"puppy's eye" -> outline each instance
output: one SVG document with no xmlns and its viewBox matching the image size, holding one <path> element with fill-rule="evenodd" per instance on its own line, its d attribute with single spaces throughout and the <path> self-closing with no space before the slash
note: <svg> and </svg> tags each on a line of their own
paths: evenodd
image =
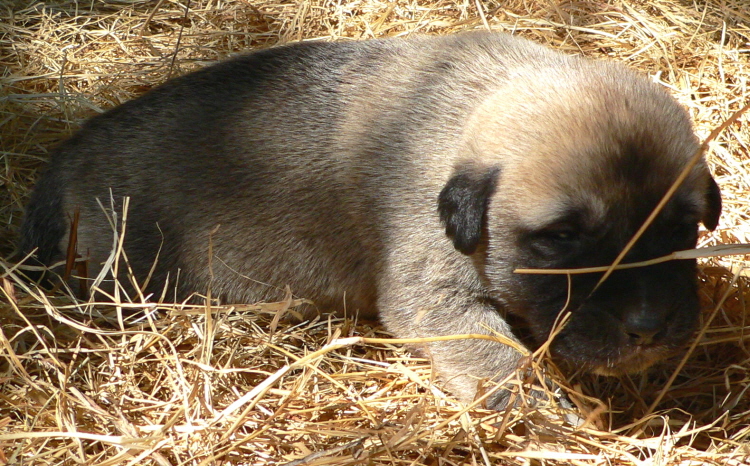
<svg viewBox="0 0 750 466">
<path fill-rule="evenodd" d="M 545 232 L 545 236 L 549 239 L 559 242 L 569 242 L 578 240 L 578 233 L 573 230 L 554 230 L 554 231 Z"/>
<path fill-rule="evenodd" d="M 579 231 L 569 226 L 556 226 L 536 232 L 532 237 L 531 246 L 537 253 L 546 256 L 564 254 L 574 252 L 577 248 L 580 242 L 581 236 Z"/>
<path fill-rule="evenodd" d="M 578 241 L 580 238 L 580 232 L 573 226 L 566 223 L 549 226 L 549 227 L 537 232 L 537 237 L 544 240 L 562 244 L 574 242 Z"/>
</svg>

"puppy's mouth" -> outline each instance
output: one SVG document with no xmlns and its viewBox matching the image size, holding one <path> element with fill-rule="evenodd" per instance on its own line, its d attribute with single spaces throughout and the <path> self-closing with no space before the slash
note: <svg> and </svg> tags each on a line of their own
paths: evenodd
<svg viewBox="0 0 750 466">
<path fill-rule="evenodd" d="M 604 349 L 597 351 L 587 350 L 579 341 L 562 338 L 557 345 L 553 341 L 552 348 L 553 359 L 572 372 L 587 372 L 605 376 L 618 376 L 643 372 L 654 364 L 681 353 L 684 348 L 685 341 L 670 341 L 659 344 L 639 345 L 622 342 L 616 343 L 612 342 Z"/>
<path fill-rule="evenodd" d="M 658 347 L 637 347 L 628 349 L 628 354 L 620 358 L 614 358 L 599 364 L 592 364 L 589 368 L 589 372 L 599 375 L 606 376 L 618 376 L 638 373 L 644 371 L 656 363 L 663 360 L 676 353 L 676 351 L 663 346 Z"/>
<path fill-rule="evenodd" d="M 569 362 L 568 366 L 577 372 L 584 371 L 600 375 L 615 376 L 638 373 L 661 361 L 682 353 L 694 334 L 697 323 L 697 305 L 694 319 L 690 318 L 693 313 L 692 307 L 681 307 L 667 315 L 658 326 L 654 325 L 649 329 L 656 327 L 659 331 L 652 334 L 637 327 L 625 325 L 624 320 L 607 313 L 599 313 L 599 319 L 593 322 L 588 314 L 579 314 L 583 318 L 577 318 L 575 311 L 573 317 L 552 342 L 551 349 L 555 359 L 564 359 Z"/>
<path fill-rule="evenodd" d="M 551 343 L 551 354 L 556 363 L 567 372 L 572 373 L 586 372 L 606 376 L 618 376 L 643 372 L 654 364 L 681 353 L 694 334 L 695 323 L 688 319 L 665 325 L 664 329 L 650 338 L 642 336 L 638 338 L 624 330 L 621 322 L 608 314 L 597 312 L 599 317 L 592 326 L 589 320 L 578 317 L 574 311 L 573 317 Z M 506 317 L 516 335 L 527 347 L 537 349 L 549 334 L 549 330 L 540 325 L 532 326 L 527 319 L 512 313 Z"/>
</svg>

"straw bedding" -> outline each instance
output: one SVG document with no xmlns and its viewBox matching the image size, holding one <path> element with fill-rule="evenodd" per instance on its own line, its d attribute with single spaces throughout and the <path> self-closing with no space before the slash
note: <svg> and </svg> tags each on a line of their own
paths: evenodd
<svg viewBox="0 0 750 466">
<path fill-rule="evenodd" d="M 359 464 L 449 465 L 472 464 L 750 465 L 750 330 L 745 255 L 702 260 L 701 295 L 705 305 L 704 324 L 689 357 L 665 361 L 642 375 L 618 378 L 578 375 L 566 381 L 549 363 L 530 363 L 565 387 L 583 426 L 571 425 L 571 410 L 552 404 L 526 403 L 527 380 L 518 380 L 519 406 L 504 413 L 462 407 L 432 384 L 429 362 L 415 359 L 374 322 L 322 317 L 301 323 L 292 316 L 299 301 L 223 306 L 142 303 L 133 297 L 119 296 L 115 305 L 78 302 L 62 291 L 43 292 L 19 279 L 9 260 L 2 261 L 0 306 L 0 464 L 68 465 Z M 688 108 L 702 139 L 749 100 L 750 10 L 745 0 L 693 2 L 678 0 L 595 2 L 440 0 L 355 1 L 177 0 L 142 1 L 8 0 L 0 4 L 0 229 L 0 255 L 10 257 L 23 206 L 51 148 L 74 131 L 85 118 L 133 98 L 170 78 L 241 51 L 301 40 L 347 40 L 421 33 L 444 34 L 478 28 L 511 31 L 567 52 L 619 60 L 654 77 Z M 748 116 L 742 116 L 710 144 L 709 163 L 723 191 L 725 210 L 719 230 L 702 236 L 700 246 L 749 241 Z"/>
</svg>

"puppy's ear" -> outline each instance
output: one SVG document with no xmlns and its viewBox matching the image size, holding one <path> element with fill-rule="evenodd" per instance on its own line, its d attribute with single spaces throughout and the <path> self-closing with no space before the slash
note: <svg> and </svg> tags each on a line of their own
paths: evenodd
<svg viewBox="0 0 750 466">
<path fill-rule="evenodd" d="M 440 217 L 446 228 L 446 233 L 453 241 L 455 248 L 464 254 L 468 255 L 475 252 L 481 238 L 483 226 L 486 220 L 486 214 L 490 199 L 495 191 L 500 170 L 496 167 L 485 167 L 467 166 L 458 168 L 439 194 L 438 203 L 438 209 Z"/>
<path fill-rule="evenodd" d="M 713 231 L 718 225 L 722 207 L 722 202 L 720 189 L 713 178 L 709 176 L 709 185 L 706 193 L 707 199 L 707 205 L 708 207 L 701 221 L 706 228 Z"/>
</svg>

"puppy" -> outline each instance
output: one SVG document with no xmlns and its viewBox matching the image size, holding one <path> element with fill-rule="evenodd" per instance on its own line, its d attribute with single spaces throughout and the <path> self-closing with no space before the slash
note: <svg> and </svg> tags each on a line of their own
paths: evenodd
<svg viewBox="0 0 750 466">
<path fill-rule="evenodd" d="M 119 209 L 125 196 L 130 198 L 124 245 L 135 277 L 148 293 L 175 288 L 178 298 L 209 289 L 228 303 L 279 299 L 286 284 L 325 311 L 350 310 L 377 314 L 389 331 L 406 338 L 466 334 L 502 335 L 534 347 L 546 340 L 560 311 L 571 310 L 571 319 L 551 344 L 553 356 L 572 366 L 610 375 L 639 371 L 684 345 L 695 330 L 699 312 L 695 262 L 686 260 L 615 272 L 598 288 L 599 275 L 526 275 L 513 273 L 516 268 L 575 268 L 610 264 L 648 216 L 699 147 L 686 112 L 657 85 L 617 64 L 567 56 L 510 35 L 472 32 L 461 35 L 333 43 L 302 43 L 248 54 L 172 80 L 141 97 L 94 118 L 55 151 L 28 204 L 19 249 L 47 265 L 63 259 L 68 242 L 68 219 L 78 210 L 77 244 L 94 277 L 111 252 L 113 231 L 97 200 L 109 206 L 110 191 Z M 695 246 L 699 222 L 713 230 L 721 210 L 720 194 L 703 161 L 699 163 L 624 261 L 645 260 Z M 481 379 L 500 380 L 516 368 L 521 354 L 503 343 L 467 338 L 424 346 L 447 388 L 465 403 L 474 399 Z M 507 393 L 499 390 L 487 404 L 500 409 L 507 401 Z"/>
</svg>

